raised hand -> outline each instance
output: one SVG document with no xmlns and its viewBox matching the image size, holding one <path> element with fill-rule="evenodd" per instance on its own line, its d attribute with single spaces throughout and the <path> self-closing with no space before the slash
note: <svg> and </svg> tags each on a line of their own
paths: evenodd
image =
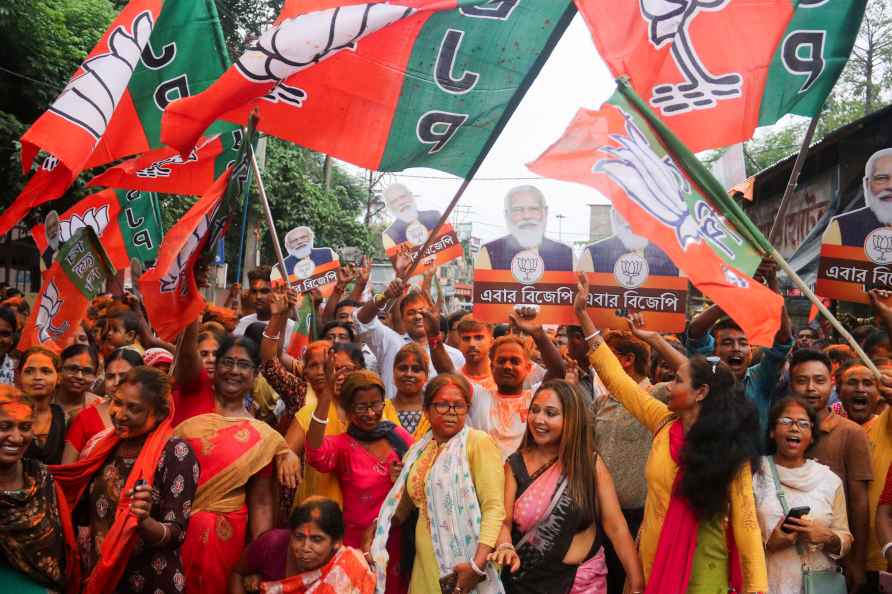
<svg viewBox="0 0 892 594">
<path fill-rule="evenodd" d="M 286 315 L 290 308 L 288 301 L 288 294 L 284 285 L 279 285 L 270 293 L 269 302 L 270 311 L 272 316 Z"/>
<path fill-rule="evenodd" d="M 646 342 L 649 342 L 659 336 L 659 333 L 654 331 L 644 330 L 645 322 L 643 314 L 640 312 L 630 312 L 628 316 L 625 319 L 629 326 L 631 333 L 636 337 Z"/>
<path fill-rule="evenodd" d="M 585 272 L 579 271 L 577 274 L 577 289 L 573 304 L 575 312 L 578 314 L 587 310 L 588 306 L 588 298 L 590 286 L 588 278 Z"/>
<path fill-rule="evenodd" d="M 527 306 L 523 306 L 514 310 L 509 314 L 509 318 L 513 326 L 520 331 L 531 336 L 542 330 L 542 326 L 540 322 L 536 321 L 539 311 L 537 307 Z"/>
<path fill-rule="evenodd" d="M 357 276 L 355 268 L 352 264 L 346 264 L 337 269 L 337 286 L 343 289 L 351 282 L 355 280 Z"/>
<path fill-rule="evenodd" d="M 439 336 L 441 333 L 440 316 L 433 312 L 426 310 L 421 310 L 421 314 L 424 320 L 425 332 L 428 339 Z"/>
</svg>

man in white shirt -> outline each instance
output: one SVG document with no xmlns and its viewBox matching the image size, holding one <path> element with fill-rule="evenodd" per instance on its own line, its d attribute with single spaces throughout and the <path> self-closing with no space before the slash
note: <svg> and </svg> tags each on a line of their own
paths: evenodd
<svg viewBox="0 0 892 594">
<path fill-rule="evenodd" d="M 462 368 L 465 363 L 464 357 L 459 350 L 446 345 L 440 332 L 438 320 L 431 315 L 433 305 L 426 294 L 412 289 L 399 304 L 400 312 L 407 332 L 403 336 L 381 322 L 377 316 L 378 312 L 389 300 L 397 298 L 402 294 L 407 283 L 398 278 L 390 283 L 384 293 L 378 295 L 353 313 L 354 324 L 358 336 L 371 350 L 377 359 L 381 376 L 386 388 L 386 396 L 391 397 L 397 394 L 393 374 L 395 356 L 402 346 L 413 341 L 428 349 L 431 362 L 429 372 L 431 378 L 439 372 L 451 372 Z"/>
<path fill-rule="evenodd" d="M 253 323 L 258 322 L 268 323 L 271 317 L 269 301 L 272 288 L 270 277 L 271 269 L 267 266 L 262 266 L 252 270 L 248 273 L 249 285 L 249 290 L 256 313 L 241 317 L 233 333 L 237 336 L 243 336 L 248 327 Z M 285 345 L 290 338 L 294 327 L 294 320 L 288 319 L 285 336 Z"/>
</svg>

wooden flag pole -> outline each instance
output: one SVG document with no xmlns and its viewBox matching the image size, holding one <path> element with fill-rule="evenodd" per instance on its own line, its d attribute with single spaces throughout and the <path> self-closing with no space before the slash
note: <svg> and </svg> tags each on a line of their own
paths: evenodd
<svg viewBox="0 0 892 594">
<path fill-rule="evenodd" d="M 880 372 L 855 339 L 799 276 L 779 253 L 776 249 L 772 249 L 769 255 L 788 276 L 804 295 L 816 306 L 819 311 L 830 323 L 834 328 L 848 343 L 865 365 L 877 378 L 881 377 Z"/>
<path fill-rule="evenodd" d="M 286 284 L 290 285 L 288 274 L 276 229 L 266 193 L 264 184 L 256 158 L 253 146 L 248 145 L 248 149 L 250 156 L 252 167 L 256 178 L 262 205 L 271 237 L 282 279 Z"/>
<path fill-rule="evenodd" d="M 798 185 L 798 181 L 806 160 L 812 140 L 814 136 L 821 112 L 819 111 L 811 120 L 793 167 L 788 183 L 786 187 L 775 219 L 770 230 L 768 238 L 772 245 L 776 245 L 778 240 L 777 235 L 782 226 L 782 220 L 788 208 L 793 193 Z"/>
</svg>

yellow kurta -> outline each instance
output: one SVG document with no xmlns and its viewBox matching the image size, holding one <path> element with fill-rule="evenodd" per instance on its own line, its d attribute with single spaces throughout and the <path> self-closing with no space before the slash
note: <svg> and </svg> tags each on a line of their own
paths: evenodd
<svg viewBox="0 0 892 594">
<path fill-rule="evenodd" d="M 297 507 L 303 500 L 310 496 L 320 496 L 332 499 L 342 506 L 343 499 L 339 483 L 335 474 L 329 473 L 321 473 L 305 463 L 302 481 L 295 496 L 293 506 Z M 336 405 L 332 402 L 329 407 L 328 420 L 324 435 L 328 437 L 339 435 L 346 432 L 349 424 L 348 420 L 339 418 Z M 311 404 L 307 404 L 296 413 L 295 417 L 304 432 L 308 432 L 312 416 L 316 408 L 316 401 Z M 400 425 L 396 411 L 390 400 L 386 400 L 382 419 Z"/>
<path fill-rule="evenodd" d="M 671 457 L 668 427 L 677 420 L 671 420 L 672 413 L 664 403 L 654 398 L 625 373 L 615 356 L 606 344 L 602 345 L 590 355 L 590 362 L 612 396 L 617 400 L 652 433 L 656 432 L 645 469 L 645 476 L 648 488 L 645 504 L 643 521 L 639 535 L 639 549 L 646 580 L 649 579 L 657 549 L 663 522 L 667 512 L 678 467 Z M 745 463 L 730 484 L 730 513 L 735 542 L 740 555 L 745 592 L 764 592 L 768 590 L 767 571 L 761 535 L 756 513 L 752 484 L 751 468 Z"/>
<path fill-rule="evenodd" d="M 881 415 L 873 420 L 866 430 L 871 450 L 871 460 L 873 476 L 868 492 L 869 516 L 870 525 L 869 536 L 867 566 L 867 571 L 886 571 L 886 563 L 881 553 L 881 544 L 877 541 L 876 530 L 876 513 L 879 499 L 884 488 L 885 478 L 892 462 L 892 420 L 891 409 L 887 408 Z"/>
<path fill-rule="evenodd" d="M 468 434 L 467 452 L 470 469 L 481 512 L 479 543 L 494 547 L 505 517 L 504 502 L 504 475 L 501 451 L 487 433 L 471 429 Z M 406 492 L 420 512 L 415 534 L 416 552 L 409 590 L 410 594 L 426 594 L 440 592 L 440 569 L 434 553 L 426 497 L 424 490 L 430 469 L 440 453 L 442 446 L 432 439 L 409 472 L 406 485 Z"/>
</svg>

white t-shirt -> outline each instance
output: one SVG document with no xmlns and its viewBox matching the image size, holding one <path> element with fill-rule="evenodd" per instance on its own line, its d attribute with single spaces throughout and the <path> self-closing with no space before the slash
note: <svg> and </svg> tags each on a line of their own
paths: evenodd
<svg viewBox="0 0 892 594">
<path fill-rule="evenodd" d="M 248 327 L 255 322 L 261 322 L 258 319 L 256 314 L 251 314 L 241 318 L 232 334 L 238 336 L 243 336 Z M 287 342 L 290 338 L 294 328 L 294 321 L 288 318 L 284 338 Z"/>
</svg>

